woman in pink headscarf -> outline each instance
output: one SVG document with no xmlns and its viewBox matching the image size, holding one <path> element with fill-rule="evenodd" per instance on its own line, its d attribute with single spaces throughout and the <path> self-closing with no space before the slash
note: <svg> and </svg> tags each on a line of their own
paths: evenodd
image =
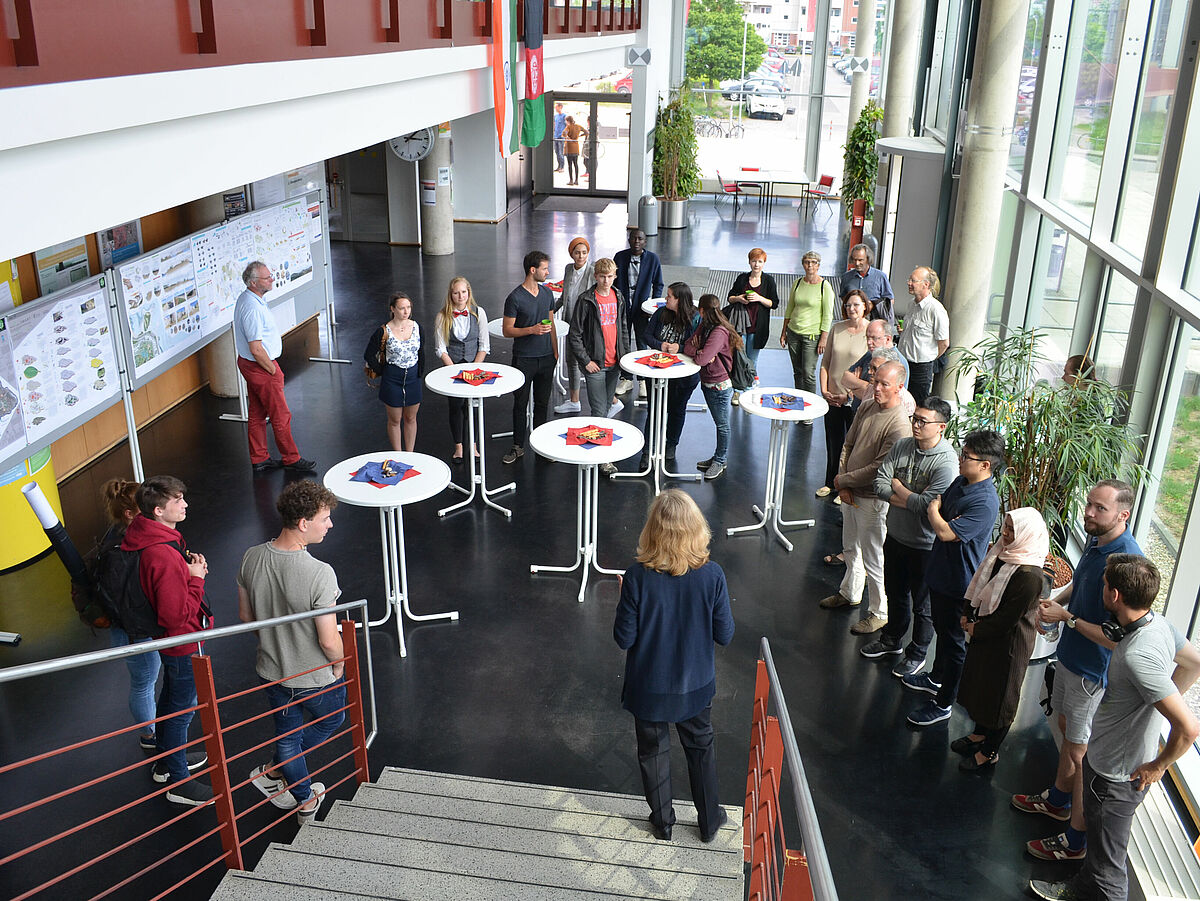
<svg viewBox="0 0 1200 901">
<path fill-rule="evenodd" d="M 1043 517 L 1033 508 L 1018 508 L 1006 514 L 1000 540 L 990 548 L 966 590 L 967 614 L 961 620 L 970 641 L 957 699 L 974 721 L 973 732 L 952 742 L 951 748 L 964 756 L 959 768 L 967 772 L 981 771 L 996 764 L 999 749 L 1015 717 L 1025 674 L 1035 641 L 1037 609 L 1047 583 L 1042 567 L 1049 552 L 1049 535 Z"/>
</svg>

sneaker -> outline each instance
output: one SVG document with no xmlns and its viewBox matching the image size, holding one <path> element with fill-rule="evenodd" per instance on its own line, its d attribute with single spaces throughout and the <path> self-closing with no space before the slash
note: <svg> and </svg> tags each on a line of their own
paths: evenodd
<svg viewBox="0 0 1200 901">
<path fill-rule="evenodd" d="M 271 471 L 282 467 L 283 465 L 279 459 L 270 458 L 266 460 L 256 463 L 252 463 L 252 470 L 255 474 L 259 474 Z"/>
<path fill-rule="evenodd" d="M 705 470 L 704 480 L 708 481 L 712 481 L 718 478 L 725 472 L 726 468 L 725 462 L 715 461 Z"/>
<path fill-rule="evenodd" d="M 310 785 L 311 794 L 309 800 L 316 799 L 316 803 L 310 808 L 306 808 L 302 806 L 298 807 L 296 814 L 297 820 L 301 826 L 312 823 L 321 807 L 326 789 L 322 782 L 312 782 Z"/>
<path fill-rule="evenodd" d="M 301 458 L 291 463 L 283 464 L 285 470 L 296 472 L 315 472 L 317 468 L 316 461 Z"/>
<path fill-rule="evenodd" d="M 647 399 L 647 382 L 643 379 L 639 381 L 638 397 L 641 399 Z"/>
<path fill-rule="evenodd" d="M 859 606 L 862 601 L 852 601 L 838 593 L 824 598 L 819 602 L 819 606 L 826 609 L 832 609 L 845 606 L 852 607 Z"/>
<path fill-rule="evenodd" d="M 601 473 L 607 476 L 610 476 L 618 471 L 616 465 L 612 463 L 604 463 L 599 467 Z"/>
<path fill-rule="evenodd" d="M 570 401 L 568 400 L 554 407 L 554 412 L 560 414 L 577 413 L 581 411 L 580 403 L 576 401 Z"/>
<path fill-rule="evenodd" d="M 880 638 L 863 646 L 860 650 L 860 654 L 869 659 L 874 659 L 885 656 L 903 654 L 903 649 L 898 643 L 894 645 L 889 642 L 886 638 Z"/>
<path fill-rule="evenodd" d="M 1054 861 L 1075 861 L 1084 859 L 1087 855 L 1086 845 L 1076 849 L 1071 848 L 1067 842 L 1065 832 L 1060 834 L 1041 839 L 1026 842 L 1026 849 L 1030 855 L 1038 859 Z"/>
<path fill-rule="evenodd" d="M 523 446 L 513 445 L 507 453 L 502 458 L 502 463 L 507 465 L 515 463 L 515 461 L 524 456 L 524 451 Z"/>
<path fill-rule="evenodd" d="M 703 472 L 707 471 L 713 463 L 712 457 L 698 462 L 696 465 L 697 470 Z"/>
<path fill-rule="evenodd" d="M 293 809 L 299 804 L 286 788 L 287 784 L 285 780 L 270 776 L 267 772 L 268 767 L 264 764 L 251 771 L 250 775 L 254 786 L 278 808 L 288 810 Z"/>
<path fill-rule="evenodd" d="M 916 710 L 907 717 L 907 723 L 917 727 L 925 727 L 950 719 L 952 711 L 950 707 L 939 707 L 935 701 L 930 701 Z"/>
<path fill-rule="evenodd" d="M 1031 891 L 1039 898 L 1049 901 L 1085 901 L 1086 896 L 1080 892 L 1069 882 L 1052 883 L 1038 880 L 1031 880 L 1029 884 Z"/>
<path fill-rule="evenodd" d="M 815 496 L 819 498 L 824 498 L 828 496 L 832 493 L 833 489 L 828 486 L 823 486 L 815 492 Z"/>
<path fill-rule="evenodd" d="M 871 634 L 879 630 L 887 623 L 887 619 L 871 612 L 869 614 L 861 619 L 850 628 L 851 633 L 860 635 Z"/>
<path fill-rule="evenodd" d="M 1049 788 L 1039 794 L 1014 794 L 1011 799 L 1012 807 L 1020 811 L 1030 813 L 1043 814 L 1062 822 L 1070 821 L 1071 811 L 1070 805 L 1059 806 L 1050 804 L 1048 800 Z"/>
<path fill-rule="evenodd" d="M 926 693 L 932 695 L 937 695 L 941 688 L 941 683 L 935 682 L 928 673 L 920 672 L 916 672 L 911 675 L 902 677 L 902 682 L 905 687 L 912 690 Z"/>
<path fill-rule="evenodd" d="M 192 779 L 187 781 L 178 783 L 169 788 L 165 795 L 167 802 L 184 806 L 204 806 L 214 803 L 213 791 L 209 785 L 203 783 L 196 779 Z"/>
<path fill-rule="evenodd" d="M 620 378 L 615 393 L 619 396 L 626 394 L 631 390 L 633 384 L 631 380 L 623 378 Z"/>
<path fill-rule="evenodd" d="M 732 395 L 731 402 L 732 406 L 740 406 L 740 392 L 735 391 Z"/>
<path fill-rule="evenodd" d="M 622 402 L 614 400 L 613 404 L 610 407 L 607 414 L 608 418 L 612 418 L 618 415 L 624 410 L 624 405 Z"/>
<path fill-rule="evenodd" d="M 840 495 L 833 497 L 833 504 L 836 505 L 841 506 L 843 502 Z"/>
<path fill-rule="evenodd" d="M 139 735 L 138 740 L 139 746 L 145 755 L 154 755 L 157 751 L 157 740 L 155 735 Z"/>
<path fill-rule="evenodd" d="M 152 770 L 152 778 L 154 782 L 161 784 L 167 783 L 171 779 L 166 758 L 155 761 Z M 194 772 L 204 766 L 208 760 L 207 754 L 203 751 L 187 751 L 186 756 L 187 768 L 189 772 Z"/>
<path fill-rule="evenodd" d="M 902 679 L 908 676 L 912 676 L 920 672 L 925 663 L 925 658 L 916 658 L 906 657 L 893 667 L 892 671 L 892 675 L 898 678 Z"/>
</svg>

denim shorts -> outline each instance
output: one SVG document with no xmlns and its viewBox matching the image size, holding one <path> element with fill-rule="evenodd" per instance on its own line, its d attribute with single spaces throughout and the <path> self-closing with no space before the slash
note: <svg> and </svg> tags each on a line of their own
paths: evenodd
<svg viewBox="0 0 1200 901">
<path fill-rule="evenodd" d="M 1088 744 L 1093 717 L 1104 695 L 1104 689 L 1101 684 L 1072 672 L 1060 663 L 1056 667 L 1052 699 L 1052 708 L 1066 718 L 1065 739 L 1076 744 Z"/>
</svg>

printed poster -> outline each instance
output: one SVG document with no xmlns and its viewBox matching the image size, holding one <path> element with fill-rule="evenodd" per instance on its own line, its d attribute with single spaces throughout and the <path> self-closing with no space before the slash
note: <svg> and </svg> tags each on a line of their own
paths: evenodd
<svg viewBox="0 0 1200 901">
<path fill-rule="evenodd" d="M 27 442 L 11 345 L 9 341 L 6 320 L 0 318 L 0 459 L 4 459 L 24 448 Z"/>
<path fill-rule="evenodd" d="M 85 238 L 81 238 L 36 251 L 35 258 L 41 295 L 45 296 L 87 279 L 90 275 Z"/>
<path fill-rule="evenodd" d="M 190 238 L 156 249 L 153 253 L 118 268 L 128 318 L 133 352 L 131 361 L 135 374 L 140 378 L 169 360 L 173 349 L 201 338 L 201 315 L 199 294 L 195 281 Z"/>
<path fill-rule="evenodd" d="M 101 261 L 101 269 L 109 269 L 118 264 L 141 254 L 142 240 L 141 228 L 139 219 L 101 231 L 96 234 Z"/>
</svg>

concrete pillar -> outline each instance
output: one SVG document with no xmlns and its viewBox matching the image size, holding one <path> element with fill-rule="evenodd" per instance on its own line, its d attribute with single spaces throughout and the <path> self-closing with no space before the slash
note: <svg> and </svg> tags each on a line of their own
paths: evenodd
<svg viewBox="0 0 1200 901">
<path fill-rule="evenodd" d="M 454 214 L 461 221 L 498 222 L 506 217 L 506 174 L 505 161 L 498 153 L 493 109 L 489 108 L 477 113 L 454 120 L 451 127 L 454 140 L 455 177 L 456 184 Z"/>
<path fill-rule="evenodd" d="M 451 132 L 439 130 L 432 152 L 418 164 L 422 254 L 433 256 L 454 254 L 454 211 L 452 201 L 452 183 L 442 184 L 443 175 L 451 171 Z M 427 203 L 431 184 L 433 188 L 434 204 Z"/>
<path fill-rule="evenodd" d="M 995 248 L 997 243 L 1006 170 L 1021 67 L 1021 57 L 1028 15 L 1028 0 L 982 0 L 964 135 L 963 155 L 951 245 L 942 279 L 945 287 L 942 298 L 950 318 L 950 342 L 952 347 L 971 347 L 981 339 L 985 325 Z M 953 372 L 945 374 L 942 394 L 957 394 L 962 401 L 969 397 L 974 379 L 966 376 L 958 386 Z"/>
<path fill-rule="evenodd" d="M 914 107 L 914 95 L 924 13 L 922 0 L 893 0 L 891 36 L 887 54 L 887 79 L 883 92 L 884 114 L 881 137 L 908 137 L 912 135 L 912 118 Z M 882 244 L 885 224 L 883 215 L 876 215 L 873 221 L 872 233 Z M 880 164 L 878 196 L 886 196 L 888 166 Z"/>
<path fill-rule="evenodd" d="M 859 0 L 855 38 L 854 56 L 868 59 L 868 72 L 855 72 L 852 76 L 848 115 L 848 132 L 852 130 L 868 100 L 871 79 L 870 62 L 874 55 L 875 43 L 875 0 Z"/>
</svg>

